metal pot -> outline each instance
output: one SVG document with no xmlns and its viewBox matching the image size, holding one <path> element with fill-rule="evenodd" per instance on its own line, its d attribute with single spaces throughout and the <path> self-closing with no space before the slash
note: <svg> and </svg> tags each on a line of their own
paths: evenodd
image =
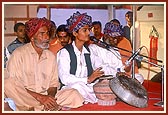
<svg viewBox="0 0 168 115">
<path fill-rule="evenodd" d="M 135 79 L 127 77 L 126 75 L 120 75 L 111 79 L 110 80 L 110 87 L 113 92 L 123 101 L 130 105 L 137 107 L 143 108 L 148 106 L 147 101 L 148 103 L 148 97 L 146 89 L 144 88 L 142 84 Z"/>
</svg>

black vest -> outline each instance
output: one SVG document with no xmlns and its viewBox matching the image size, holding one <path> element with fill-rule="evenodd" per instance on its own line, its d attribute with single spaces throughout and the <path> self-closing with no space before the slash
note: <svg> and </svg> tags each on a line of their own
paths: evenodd
<svg viewBox="0 0 168 115">
<path fill-rule="evenodd" d="M 64 47 L 69 53 L 70 55 L 70 61 L 71 59 L 70 64 L 70 74 L 71 74 L 75 75 L 77 67 L 77 59 L 75 54 L 74 49 L 72 45 L 73 44 L 69 44 Z M 91 63 L 90 54 L 84 54 L 87 68 L 88 76 L 90 76 L 92 74 L 93 70 Z M 88 51 L 89 53 L 90 51 L 89 49 L 88 46 L 84 45 L 84 46 Z"/>
</svg>

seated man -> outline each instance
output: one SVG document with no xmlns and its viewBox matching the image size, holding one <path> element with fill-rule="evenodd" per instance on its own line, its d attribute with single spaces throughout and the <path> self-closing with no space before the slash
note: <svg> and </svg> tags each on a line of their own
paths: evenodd
<svg viewBox="0 0 168 115">
<path fill-rule="evenodd" d="M 51 51 L 56 55 L 59 50 L 66 45 L 70 43 L 71 43 L 71 38 L 70 33 L 69 33 L 67 28 L 66 25 L 62 24 L 60 25 L 59 25 L 56 31 L 56 37 L 50 41 L 50 45 L 49 50 Z"/>
<path fill-rule="evenodd" d="M 103 65 L 107 66 L 106 67 L 105 71 L 104 69 L 105 75 L 109 75 L 116 76 L 116 74 L 118 71 L 118 69 L 123 69 L 123 65 L 120 54 L 119 52 L 111 48 L 110 49 L 110 50 L 105 47 L 102 47 L 99 43 L 97 44 L 90 44 L 89 47 L 91 54 L 91 55 L 95 55 L 100 58 L 99 59 L 99 60 L 103 60 Z M 108 38 L 110 37 L 106 37 L 107 33 L 106 34 L 105 32 L 104 37 L 106 40 L 107 41 L 111 40 Z M 115 35 L 111 35 L 114 37 L 115 37 Z M 119 31 L 118 34 L 121 34 Z M 117 34 L 117 31 L 116 32 Z"/>
<path fill-rule="evenodd" d="M 99 57 L 101 57 L 102 60 L 109 65 L 109 67 L 113 68 L 113 71 L 109 71 L 105 70 L 105 73 L 116 76 L 115 75 L 118 70 L 117 69 L 117 68 L 129 75 L 131 77 L 132 72 L 131 69 L 131 63 L 129 66 L 125 65 L 126 60 L 131 56 L 131 53 L 120 49 L 113 50 L 112 47 L 110 50 L 99 48 L 101 47 L 96 46 L 93 44 L 92 44 L 88 47 L 92 50 L 90 51 L 95 54 Z M 122 29 L 120 25 L 117 25 L 112 22 L 107 22 L 104 29 L 104 35 L 105 39 L 108 39 L 111 46 L 114 47 L 116 46 L 120 48 L 125 49 L 129 51 L 132 51 L 132 48 L 130 42 L 124 37 L 122 37 L 122 33 L 123 33 Z M 143 81 L 143 77 L 138 73 L 138 69 L 136 65 L 135 67 L 135 75 L 137 79 L 139 79 L 142 84 Z"/>
<path fill-rule="evenodd" d="M 68 20 L 67 18 L 67 23 L 69 30 L 73 35 L 75 40 L 71 42 L 73 43 L 67 45 L 59 51 L 57 55 L 58 57 L 58 66 L 59 70 L 58 71 L 60 80 L 64 85 L 61 89 L 74 88 L 80 92 L 84 99 L 85 103 L 96 103 L 97 101 L 96 95 L 94 94 L 93 87 L 94 83 L 95 85 L 95 80 L 103 75 L 104 73 L 101 69 L 103 68 L 100 66 L 95 67 L 91 62 L 91 59 L 89 49 L 85 43 L 90 40 L 89 39 L 90 29 L 92 21 L 92 17 L 88 15 L 85 13 L 82 14 L 78 11 L 72 15 Z"/>
<path fill-rule="evenodd" d="M 103 40 L 109 41 L 108 47 L 104 47 L 107 45 L 101 45 L 106 43 L 105 41 L 100 43 L 101 42 L 95 42 L 95 44 L 90 44 L 89 47 L 91 54 L 91 55 L 95 55 L 98 57 L 97 60 L 98 61 L 102 60 L 103 61 L 102 65 L 106 65 L 106 69 L 104 69 L 105 76 L 106 75 L 111 75 L 112 77 L 116 77 L 123 74 L 127 76 L 127 77 L 131 77 L 131 71 L 130 66 L 125 65 L 125 61 L 132 55 L 130 54 L 125 54 L 125 52 L 117 48 L 122 46 L 123 49 L 131 48 L 131 46 L 129 42 L 126 38 L 122 37 L 122 33 L 123 33 L 121 28 L 120 25 L 117 25 L 111 22 L 107 22 L 104 29 L 104 35 L 105 39 Z M 115 105 L 115 99 L 116 97 L 113 92 L 109 90 L 109 80 L 107 79 L 108 80 L 104 79 L 106 80 L 101 81 L 95 85 L 94 86 L 94 90 L 97 95 L 97 96 L 99 99 L 98 104 L 103 105 Z M 137 73 L 136 74 L 136 79 L 140 82 L 142 83 L 144 78 Z M 122 40 L 126 40 L 127 41 L 122 41 Z M 115 47 L 116 46 L 118 47 Z"/>
<path fill-rule="evenodd" d="M 63 107 L 66 107 L 75 108 L 83 105 L 84 100 L 77 90 L 70 88 L 63 90 L 57 91 L 57 87 L 59 87 L 58 75 L 57 70 L 56 58 L 53 54 L 53 53 L 48 50 L 49 46 L 49 37 L 50 21 L 45 18 L 33 18 L 26 22 L 26 31 L 28 36 L 30 40 L 30 42 L 25 45 L 21 46 L 14 51 L 11 56 L 8 63 L 7 68 L 8 73 L 9 77 L 5 79 L 4 86 L 4 91 L 7 98 L 10 98 L 15 102 L 16 106 L 16 110 L 21 111 L 27 111 L 31 110 L 40 111 L 46 111 L 59 110 Z"/>
</svg>

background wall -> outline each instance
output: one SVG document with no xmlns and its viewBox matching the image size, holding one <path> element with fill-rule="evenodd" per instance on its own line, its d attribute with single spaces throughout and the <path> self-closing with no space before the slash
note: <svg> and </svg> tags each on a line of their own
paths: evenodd
<svg viewBox="0 0 168 115">
<path fill-rule="evenodd" d="M 69 9 L 65 8 L 51 8 L 51 17 L 50 19 L 55 22 L 55 23 L 58 27 L 61 24 L 66 24 L 66 20 L 72 15 L 73 15 L 74 12 L 79 11 L 81 13 L 86 13 L 92 17 L 92 21 L 100 21 L 102 24 L 102 32 L 103 30 L 103 29 L 106 23 L 112 19 L 112 18 L 109 17 L 108 9 L 99 9 L 101 8 L 97 9 L 93 8 L 94 9 L 88 8 L 90 9 L 73 8 Z M 130 9 L 115 9 L 113 13 L 115 14 L 113 14 L 114 16 L 112 17 L 118 19 L 123 26 L 126 25 L 125 14 L 128 11 L 130 11 Z M 40 8 L 37 13 L 37 17 L 47 17 L 47 9 L 45 8 Z"/>
<path fill-rule="evenodd" d="M 143 6 L 141 10 L 137 12 L 137 18 L 139 23 L 140 37 L 140 46 L 146 46 L 149 52 L 150 52 L 150 39 L 149 35 L 153 28 L 151 27 L 153 26 L 155 27 L 157 31 L 159 36 L 158 39 L 158 50 L 154 52 L 158 53 L 157 54 L 157 60 L 160 60 L 164 62 L 162 63 L 158 63 L 160 62 L 156 63 L 160 65 L 165 65 L 166 68 L 166 62 L 165 58 L 166 53 L 166 49 L 165 42 L 166 44 L 165 27 L 165 13 L 164 9 L 165 10 L 163 6 Z M 141 73 L 145 76 L 148 76 L 148 72 L 150 72 L 149 78 L 151 78 L 156 74 L 159 72 L 161 72 L 161 68 L 155 66 L 151 67 L 148 70 L 148 64 L 146 63 L 142 63 L 142 68 L 139 69 L 140 73 Z M 140 53 L 144 55 L 149 56 L 146 49 L 143 49 Z M 156 38 L 156 35 L 155 34 L 151 34 L 154 35 Z M 145 59 L 148 61 L 149 61 L 148 59 L 144 58 Z"/>
<path fill-rule="evenodd" d="M 2 23 L 4 26 L 3 30 L 2 28 L 4 34 L 4 38 L 1 40 L 5 40 L 3 42 L 5 47 L 12 41 L 17 37 L 14 34 L 14 29 L 13 29 L 15 24 L 19 22 L 23 22 L 24 23 L 31 18 L 37 17 L 37 7 L 38 5 L 21 4 L 4 4 L 3 8 L 4 10 L 4 22 Z"/>
<path fill-rule="evenodd" d="M 92 17 L 92 21 L 98 21 L 102 22 L 103 29 L 105 24 L 108 20 L 108 13 L 107 9 L 86 9 L 88 10 L 84 9 L 58 9 L 54 8 L 52 9 L 51 10 L 51 20 L 53 20 L 56 24 L 58 26 L 61 24 L 66 24 L 66 20 L 77 11 L 79 11 L 81 13 L 85 13 L 85 12 Z M 39 12 L 37 13 L 37 17 L 43 17 L 45 16 L 44 12 L 46 12 L 46 10 L 44 7 L 43 9 L 39 9 Z"/>
</svg>

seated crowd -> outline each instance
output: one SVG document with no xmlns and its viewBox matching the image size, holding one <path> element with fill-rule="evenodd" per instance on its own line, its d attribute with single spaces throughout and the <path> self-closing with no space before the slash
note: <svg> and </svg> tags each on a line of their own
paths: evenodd
<svg viewBox="0 0 168 115">
<path fill-rule="evenodd" d="M 92 22 L 92 17 L 85 13 L 81 13 L 77 11 L 66 20 L 67 24 L 62 24 L 57 27 L 53 22 L 45 18 L 33 18 L 29 20 L 23 25 L 24 29 L 23 30 L 27 40 L 13 49 L 5 64 L 7 72 L 7 76 L 4 81 L 4 104 L 5 110 L 22 111 L 49 111 L 68 110 L 72 108 L 77 108 L 89 103 L 100 103 L 109 103 L 97 97 L 94 90 L 94 85 L 99 83 L 101 77 L 107 75 L 115 77 L 118 72 L 122 72 L 131 78 L 131 71 L 132 63 L 129 66 L 124 63 L 131 55 L 131 53 L 123 52 L 121 49 L 117 50 L 111 49 L 109 50 L 90 40 L 90 33 L 94 32 L 95 38 L 110 45 L 120 47 L 132 51 L 131 43 L 123 36 L 123 30 L 119 22 L 116 25 L 115 20 L 106 23 L 102 33 L 102 30 L 101 22 L 98 21 Z M 143 83 L 143 76 L 139 74 L 137 66 L 135 66 L 136 74 L 135 78 L 140 82 Z M 9 47 L 4 49 L 9 50 Z"/>
</svg>

